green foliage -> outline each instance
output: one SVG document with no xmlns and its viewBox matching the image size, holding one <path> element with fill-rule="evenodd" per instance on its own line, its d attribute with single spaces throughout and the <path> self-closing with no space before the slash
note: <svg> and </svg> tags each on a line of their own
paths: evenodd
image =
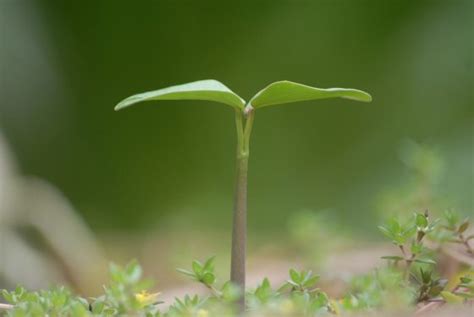
<svg viewBox="0 0 474 317">
<path fill-rule="evenodd" d="M 443 291 L 447 283 L 447 280 L 442 279 L 435 277 L 433 271 L 427 270 L 423 270 L 421 267 L 418 274 L 413 274 L 412 276 L 415 281 L 417 285 L 417 302 L 422 302 L 436 297 L 440 295 Z"/>
<path fill-rule="evenodd" d="M 115 106 L 115 110 L 119 110 L 130 106 L 140 102 L 156 100 L 205 100 L 223 103 L 237 109 L 243 109 L 245 102 L 244 100 L 234 93 L 227 87 L 221 83 L 215 80 L 202 80 L 194 82 L 170 87 L 157 90 L 134 95 L 125 99 Z"/>
<path fill-rule="evenodd" d="M 289 288 L 293 291 L 298 292 L 306 292 L 313 288 L 318 281 L 320 277 L 319 275 L 313 275 L 311 271 L 303 271 L 299 272 L 291 268 L 289 272 L 290 278 L 279 290 L 283 290 Z"/>
<path fill-rule="evenodd" d="M 110 265 L 110 284 L 104 287 L 104 295 L 88 300 L 75 296 L 67 289 L 63 287 L 53 288 L 51 290 L 35 292 L 29 292 L 19 286 L 15 290 L 10 292 L 5 290 L 2 293 L 5 300 L 14 305 L 12 309 L 6 312 L 6 316 L 70 316 L 74 317 L 97 316 L 137 316 L 156 317 L 161 316 L 156 307 L 157 302 L 156 300 L 157 294 L 150 294 L 146 292 L 150 285 L 150 282 L 141 279 L 142 270 L 136 261 L 133 261 L 124 268 L 114 264 Z"/>
<path fill-rule="evenodd" d="M 60 316 L 71 315 L 75 317 L 90 316 L 88 303 L 85 299 L 73 296 L 70 291 L 63 287 L 53 288 L 50 290 L 44 290 L 37 292 L 29 292 L 21 287 L 17 287 L 15 290 L 10 292 L 3 290 L 2 295 L 8 302 L 14 305 L 13 309 L 6 312 L 6 316 L 18 317 L 23 316 Z"/>
<path fill-rule="evenodd" d="M 291 102 L 339 97 L 368 102 L 371 101 L 371 96 L 363 91 L 339 88 L 321 89 L 287 81 L 274 82 L 256 94 L 245 107 L 245 101 L 220 82 L 213 80 L 205 80 L 161 89 L 130 96 L 115 106 L 116 111 L 143 101 L 158 100 L 205 100 L 221 102 L 236 108 L 235 116 L 237 143 L 237 177 L 235 193 L 234 217 L 231 262 L 231 270 L 232 282 L 240 286 L 245 285 L 245 262 L 246 254 L 241 252 L 246 239 L 247 189 L 247 176 L 250 138 L 254 120 L 254 110 L 261 107 Z M 205 266 L 198 262 L 193 262 L 193 271 L 180 270 L 181 272 L 198 280 L 217 293 L 212 285 L 215 281 L 215 275 Z M 245 298 L 245 291 L 243 290 L 239 309 L 244 310 Z"/>
<path fill-rule="evenodd" d="M 399 271 L 392 268 L 385 268 L 363 275 L 354 277 L 350 282 L 350 288 L 348 292 L 344 297 L 342 301 L 342 305 L 345 310 L 353 311 L 370 310 L 394 307 L 405 307 L 414 301 L 414 290 L 412 286 L 408 286 L 404 283 L 403 274 Z"/>
<path fill-rule="evenodd" d="M 197 295 L 192 296 L 187 295 L 181 300 L 176 297 L 175 303 L 170 307 L 169 312 L 169 316 L 193 316 L 197 315 L 203 305 L 206 302 Z"/>
<path fill-rule="evenodd" d="M 252 302 L 252 306 L 256 306 L 265 304 L 276 297 L 277 293 L 273 291 L 271 287 L 270 282 L 268 278 L 264 278 L 261 284 L 257 286 L 257 288 L 252 292 L 250 292 L 251 297 L 248 297 L 249 301 Z"/>
<path fill-rule="evenodd" d="M 296 102 L 339 97 L 358 101 L 369 102 L 373 99 L 369 94 L 360 90 L 343 88 L 331 88 L 325 89 L 317 88 L 289 81 L 279 81 L 269 85 L 260 91 L 250 100 L 249 104 L 256 109 L 263 107 L 280 104 L 291 103 Z"/>
<path fill-rule="evenodd" d="M 133 261 L 123 268 L 113 263 L 110 267 L 110 284 L 104 287 L 105 294 L 95 299 L 91 305 L 93 313 L 105 315 L 127 314 L 133 312 L 144 310 L 150 313 L 154 310 L 154 296 L 146 293 L 152 284 L 150 281 L 142 280 L 142 269 L 136 261 Z"/>
<path fill-rule="evenodd" d="M 451 291 L 445 291 L 441 292 L 441 295 L 446 302 L 451 303 L 462 303 L 474 299 L 474 271 L 470 274 L 460 277 L 460 282 L 455 290 Z"/>
<path fill-rule="evenodd" d="M 474 299 L 474 277 L 471 272 L 461 276 L 454 288 L 446 288 L 447 280 L 439 278 L 434 268 L 435 262 L 425 256 L 428 248 L 424 245 L 426 237 L 436 236 L 439 230 L 449 230 L 456 234 L 464 234 L 467 220 L 461 221 L 455 213 L 447 212 L 442 226 L 437 226 L 438 220 L 431 221 L 427 213 L 417 213 L 407 222 L 402 223 L 393 217 L 380 229 L 401 251 L 403 255 L 390 255 L 383 258 L 396 263 L 405 263 L 404 270 L 394 266 L 378 269 L 370 273 L 354 277 L 350 280 L 347 292 L 339 299 L 332 298 L 317 286 L 320 277 L 309 270 L 300 270 L 290 269 L 288 278 L 280 287 L 273 288 L 267 277 L 253 290 L 247 290 L 246 305 L 250 316 L 282 316 L 286 315 L 310 317 L 347 312 L 364 312 L 390 308 L 399 308 L 434 300 L 449 303 L 463 303 Z M 84 298 L 74 295 L 66 288 L 60 287 L 34 292 L 30 292 L 21 287 L 11 291 L 2 290 L 3 298 L 13 306 L 5 311 L 5 316 L 14 317 L 21 316 L 65 316 L 78 317 L 113 316 L 180 317 L 239 316 L 238 304 L 243 291 L 236 285 L 229 281 L 219 284 L 215 272 L 215 258 L 211 257 L 203 262 L 192 260 L 191 269 L 177 269 L 181 273 L 209 289 L 209 294 L 179 297 L 167 308 L 160 308 L 159 293 L 149 293 L 151 285 L 149 281 L 142 279 L 142 267 L 134 260 L 124 267 L 114 264 L 110 265 L 110 282 L 104 288 L 104 294 L 96 298 Z"/>
<path fill-rule="evenodd" d="M 407 243 L 408 240 L 413 237 L 416 232 L 416 227 L 412 223 L 408 223 L 404 225 L 400 224 L 399 220 L 396 218 L 391 218 L 385 225 L 379 226 L 379 230 L 387 237 L 397 246 L 402 246 Z"/>
<path fill-rule="evenodd" d="M 470 225 L 469 217 L 462 220 L 458 213 L 451 210 L 447 210 L 444 214 L 442 226 L 440 231 L 433 235 L 434 239 L 441 243 L 455 243 L 463 245 L 467 253 L 474 255 L 474 249 L 470 246 L 470 241 L 474 239 L 474 235 L 470 235 L 466 236 L 465 234 Z"/>
<path fill-rule="evenodd" d="M 128 97 L 115 106 L 115 110 L 119 110 L 130 106 L 140 102 L 156 100 L 205 100 L 218 102 L 229 105 L 237 109 L 243 110 L 245 105 L 245 101 L 220 82 L 215 80 L 203 80 L 138 94 Z M 359 101 L 370 102 L 373 98 L 367 93 L 357 89 L 339 88 L 331 88 L 325 89 L 317 88 L 289 81 L 279 81 L 271 84 L 257 93 L 248 103 L 255 109 L 272 105 L 295 102 L 339 97 Z"/>
<path fill-rule="evenodd" d="M 209 287 L 213 285 L 216 281 L 216 277 L 214 271 L 214 261 L 215 257 L 211 257 L 203 264 L 195 259 L 192 263 L 192 271 L 183 269 L 177 269 L 177 271 L 198 281 Z"/>
<path fill-rule="evenodd" d="M 432 252 L 425 246 L 426 238 L 438 241 L 440 244 L 450 242 L 458 243 L 464 245 L 467 253 L 473 253 L 469 243 L 470 237 L 465 237 L 464 234 L 470 224 L 467 218 L 461 221 L 459 215 L 452 211 L 446 211 L 442 222 L 438 219 L 431 221 L 427 212 L 423 213 L 415 213 L 412 219 L 403 225 L 395 218 L 390 219 L 385 225 L 379 227 L 383 234 L 389 238 L 392 242 L 399 247 L 402 255 L 396 255 L 384 256 L 383 258 L 397 264 L 400 262 L 405 262 L 405 279 L 404 284 L 413 286 L 416 294 L 416 302 L 423 302 L 431 300 L 435 298 L 443 298 L 446 302 L 457 303 L 461 302 L 466 298 L 472 298 L 473 293 L 472 288 L 472 281 L 470 277 L 463 277 L 457 287 L 455 291 L 446 290 L 447 281 L 436 276 L 435 272 L 431 268 L 437 265 L 436 261 L 427 256 Z M 412 270 L 412 263 L 418 263 L 420 266 L 416 270 Z M 424 265 L 430 265 L 430 269 L 424 268 Z M 406 246 L 410 245 L 409 252 Z"/>
<path fill-rule="evenodd" d="M 428 212 L 423 213 L 415 213 L 412 219 L 404 224 L 401 224 L 397 218 L 391 218 L 385 225 L 379 226 L 380 231 L 387 237 L 400 249 L 402 255 L 394 255 L 384 256 L 381 258 L 392 261 L 396 264 L 401 261 L 405 261 L 407 272 L 413 262 L 423 264 L 435 264 L 437 263 L 428 257 L 429 251 L 424 244 L 424 238 L 435 230 L 439 220 L 430 221 Z"/>
</svg>

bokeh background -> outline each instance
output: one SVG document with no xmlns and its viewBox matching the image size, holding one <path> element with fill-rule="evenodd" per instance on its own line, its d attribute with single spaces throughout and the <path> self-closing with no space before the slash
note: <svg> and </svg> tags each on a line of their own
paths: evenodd
<svg viewBox="0 0 474 317">
<path fill-rule="evenodd" d="M 452 207 L 467 215 L 473 211 L 474 145 L 473 1 L 467 0 L 396 0 L 242 1 L 230 3 L 199 1 L 49 1 L 1 0 L 0 5 L 0 108 L 1 162 L 0 210 L 3 251 L 0 255 L 0 286 L 24 283 L 33 287 L 64 279 L 87 291 L 95 288 L 87 277 L 104 266 L 96 259 L 122 261 L 135 257 L 141 260 L 149 275 L 156 276 L 165 284 L 174 282 L 173 266 L 186 266 L 191 259 L 217 253 L 223 276 L 227 274 L 233 196 L 235 133 L 232 109 L 208 102 L 152 102 L 115 114 L 112 106 L 129 95 L 174 84 L 210 78 L 218 79 L 246 99 L 273 81 L 286 79 L 319 87 L 353 87 L 369 91 L 375 100 L 368 105 L 339 99 L 266 108 L 257 113 L 251 147 L 249 186 L 249 219 L 250 267 L 259 265 L 258 256 L 292 259 L 325 250 L 329 237 L 379 241 L 376 225 L 389 214 L 429 209 L 435 213 Z M 61 203 L 55 214 L 35 198 L 45 185 Z M 39 280 L 25 254 L 37 255 L 48 274 Z M 25 250 L 16 257 L 10 254 L 19 250 L 7 240 L 19 236 Z"/>
</svg>

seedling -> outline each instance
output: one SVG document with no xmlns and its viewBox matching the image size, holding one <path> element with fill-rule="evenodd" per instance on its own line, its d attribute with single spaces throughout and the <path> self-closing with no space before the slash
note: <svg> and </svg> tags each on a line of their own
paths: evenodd
<svg viewBox="0 0 474 317">
<path fill-rule="evenodd" d="M 115 110 L 120 110 L 144 101 L 163 100 L 204 100 L 218 102 L 234 108 L 237 136 L 237 151 L 236 155 L 237 167 L 233 223 L 231 262 L 231 281 L 237 285 L 243 290 L 245 289 L 246 236 L 247 210 L 247 177 L 250 139 L 256 110 L 264 107 L 287 103 L 339 97 L 359 101 L 370 102 L 372 98 L 369 94 L 361 90 L 341 88 L 322 89 L 288 81 L 279 81 L 271 84 L 260 91 L 247 103 L 240 97 L 223 84 L 215 80 L 202 80 L 130 96 L 116 105 Z M 243 295 L 240 303 L 243 308 L 244 302 Z"/>
<path fill-rule="evenodd" d="M 425 213 L 414 213 L 412 220 L 405 224 L 402 224 L 395 218 L 390 219 L 385 225 L 379 226 L 379 230 L 387 237 L 400 249 L 402 256 L 394 255 L 384 256 L 381 258 L 392 261 L 396 264 L 401 261 L 405 263 L 405 276 L 408 280 L 411 266 L 413 262 L 433 265 L 437 264 L 431 259 L 426 256 L 428 250 L 424 244 L 424 238 L 435 229 L 439 220 L 439 219 L 430 222 L 429 217 L 427 210 Z M 411 245 L 408 249 L 407 245 Z"/>
<path fill-rule="evenodd" d="M 441 227 L 446 230 L 450 236 L 449 242 L 456 243 L 460 244 L 464 246 L 467 253 L 474 256 L 474 250 L 470 245 L 469 241 L 474 239 L 474 234 L 469 235 L 465 237 L 465 234 L 470 225 L 469 218 L 465 218 L 464 220 L 460 221 L 458 214 L 452 211 L 445 211 L 444 216 L 445 224 Z"/>
</svg>

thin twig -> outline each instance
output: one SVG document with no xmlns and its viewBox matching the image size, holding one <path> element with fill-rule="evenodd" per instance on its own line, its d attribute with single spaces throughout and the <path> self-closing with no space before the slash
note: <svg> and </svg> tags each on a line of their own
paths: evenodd
<svg viewBox="0 0 474 317">
<path fill-rule="evenodd" d="M 0 310 L 9 310 L 13 308 L 13 305 L 0 303 Z"/>
</svg>

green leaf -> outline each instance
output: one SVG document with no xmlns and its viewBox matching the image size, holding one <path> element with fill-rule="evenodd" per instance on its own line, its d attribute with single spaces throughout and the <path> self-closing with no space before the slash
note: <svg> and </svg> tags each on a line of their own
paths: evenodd
<svg viewBox="0 0 474 317">
<path fill-rule="evenodd" d="M 128 282 L 131 283 L 135 283 L 139 281 L 143 272 L 141 267 L 136 260 L 133 260 L 126 266 L 125 271 L 127 275 Z"/>
<path fill-rule="evenodd" d="M 288 291 L 292 289 L 293 287 L 294 286 L 295 286 L 293 282 L 289 281 L 286 282 L 278 288 L 277 292 L 279 293 Z"/>
<path fill-rule="evenodd" d="M 417 227 L 422 230 L 423 229 L 428 226 L 428 221 L 427 217 L 424 214 L 418 213 L 415 214 L 415 219 Z"/>
<path fill-rule="evenodd" d="M 215 256 L 210 257 L 207 261 L 206 259 L 206 262 L 204 264 L 203 271 L 214 271 L 214 264 Z"/>
<path fill-rule="evenodd" d="M 464 298 L 453 293 L 448 291 L 443 291 L 442 290 L 441 295 L 446 302 L 449 303 L 455 304 L 458 303 L 463 303 L 464 299 Z"/>
<path fill-rule="evenodd" d="M 269 280 L 267 279 L 269 278 L 264 278 L 261 285 L 258 286 L 254 293 L 257 298 L 263 303 L 268 301 L 272 295 L 272 292 Z"/>
<path fill-rule="evenodd" d="M 249 104 L 256 109 L 262 107 L 280 104 L 296 102 L 339 97 L 358 101 L 369 102 L 373 99 L 369 94 L 363 91 L 355 89 L 339 88 L 329 88 L 327 89 L 317 88 L 289 81 L 280 81 L 270 84 L 259 92 L 250 100 Z"/>
<path fill-rule="evenodd" d="M 400 256 L 383 256 L 380 258 L 387 260 L 401 261 L 405 259 L 404 258 Z"/>
<path fill-rule="evenodd" d="M 216 280 L 216 278 L 214 274 L 210 272 L 206 272 L 203 276 L 201 281 L 206 285 L 212 285 Z"/>
<path fill-rule="evenodd" d="M 192 262 L 192 266 L 193 270 L 198 277 L 202 272 L 203 268 L 203 267 L 201 263 L 199 261 L 195 260 Z"/>
<path fill-rule="evenodd" d="M 309 279 L 305 281 L 303 286 L 307 288 L 309 288 L 315 285 L 318 281 L 320 277 L 319 275 L 316 275 L 309 278 Z"/>
<path fill-rule="evenodd" d="M 460 233 L 464 233 L 462 232 L 466 231 L 469 226 L 469 220 L 467 219 L 465 219 L 458 229 L 459 234 Z"/>
<path fill-rule="evenodd" d="M 230 106 L 237 109 L 244 109 L 245 101 L 223 84 L 215 80 L 202 80 L 185 84 L 173 86 L 161 89 L 133 95 L 123 100 L 115 106 L 115 110 L 117 111 L 140 102 L 156 100 L 203 100 L 219 102 Z"/>
<path fill-rule="evenodd" d="M 296 270 L 292 269 L 290 269 L 289 272 L 290 277 L 293 282 L 297 284 L 301 283 L 300 282 L 300 275 Z"/>
<path fill-rule="evenodd" d="M 242 292 L 238 286 L 229 281 L 223 285 L 221 290 L 222 292 L 222 297 L 224 301 L 232 302 L 238 300 Z"/>
<path fill-rule="evenodd" d="M 378 229 L 387 237 L 392 240 L 394 240 L 394 236 L 393 232 L 389 230 L 389 229 L 384 226 L 378 226 Z"/>
<path fill-rule="evenodd" d="M 415 259 L 414 262 L 425 264 L 436 265 L 436 262 L 434 260 L 428 259 Z"/>
<path fill-rule="evenodd" d="M 424 249 L 423 244 L 414 242 L 411 246 L 411 250 L 410 250 L 412 254 L 418 254 L 422 253 Z"/>
<path fill-rule="evenodd" d="M 192 272 L 188 270 L 184 269 L 177 268 L 176 271 L 178 271 L 178 272 L 191 277 L 196 278 L 196 275 Z"/>
</svg>

